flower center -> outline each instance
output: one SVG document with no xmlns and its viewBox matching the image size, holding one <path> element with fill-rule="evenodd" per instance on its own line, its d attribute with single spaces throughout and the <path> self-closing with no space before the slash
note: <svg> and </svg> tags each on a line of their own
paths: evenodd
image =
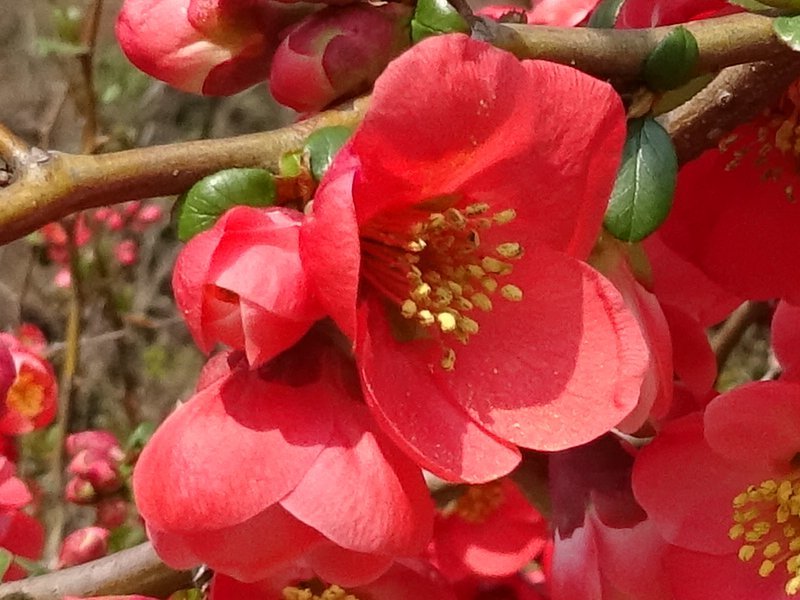
<svg viewBox="0 0 800 600">
<path fill-rule="evenodd" d="M 9 408 L 14 411 L 27 418 L 34 418 L 42 412 L 45 395 L 43 386 L 37 382 L 33 373 L 25 371 L 23 367 L 9 390 L 7 394 L 6 403 Z"/>
<path fill-rule="evenodd" d="M 762 169 L 762 180 L 776 182 L 786 175 L 793 175 L 796 169 L 795 162 L 800 156 L 800 79 L 791 84 L 777 107 L 765 110 L 763 114 L 754 120 L 755 136 L 742 131 L 723 138 L 719 144 L 720 153 L 732 153 L 732 159 L 726 164 L 725 169 L 730 171 L 736 168 L 748 157 L 754 159 L 756 165 Z M 787 184 L 784 191 L 788 200 L 792 202 L 796 201 L 793 185 Z M 790 165 L 785 164 L 787 158 L 791 161 Z"/>
<path fill-rule="evenodd" d="M 490 247 L 481 243 L 481 231 L 511 222 L 517 216 L 513 208 L 490 213 L 490 205 L 476 202 L 460 210 L 452 207 L 440 212 L 415 213 L 384 217 L 369 224 L 361 234 L 364 277 L 398 306 L 401 315 L 430 331 L 437 331 L 465 345 L 480 328 L 475 316 L 481 312 L 491 312 L 495 300 L 518 302 L 523 299 L 523 292 L 519 287 L 505 280 L 513 271 L 512 261 L 520 259 L 525 251 L 517 241 L 509 241 Z M 453 348 L 443 343 L 442 367 L 448 371 L 454 368 L 456 352 Z"/>
<path fill-rule="evenodd" d="M 483 523 L 505 502 L 505 496 L 501 481 L 496 481 L 484 484 L 469 486 L 466 492 L 459 497 L 444 513 L 448 516 L 456 515 L 470 523 Z"/>
<path fill-rule="evenodd" d="M 740 560 L 748 562 L 754 559 L 761 559 L 758 571 L 760 576 L 767 577 L 773 573 L 779 564 L 784 564 L 788 578 L 785 588 L 786 595 L 796 595 L 800 589 L 800 480 L 796 475 L 781 481 L 767 480 L 756 486 L 750 486 L 733 500 L 734 524 L 729 533 L 729 537 L 734 540 L 740 539 L 744 541 L 738 552 Z"/>
<path fill-rule="evenodd" d="M 333 585 L 324 590 L 318 595 L 313 592 L 308 588 L 290 587 L 284 588 L 282 592 L 283 600 L 359 600 L 356 596 L 349 594 L 339 586 Z"/>
</svg>

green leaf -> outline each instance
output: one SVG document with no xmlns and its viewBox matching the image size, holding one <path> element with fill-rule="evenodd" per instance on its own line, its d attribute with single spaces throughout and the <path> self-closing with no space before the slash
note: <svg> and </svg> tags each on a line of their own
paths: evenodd
<svg viewBox="0 0 800 600">
<path fill-rule="evenodd" d="M 615 25 L 624 1 L 625 0 L 602 0 L 592 13 L 588 22 L 588 27 L 597 28 L 613 28 Z"/>
<path fill-rule="evenodd" d="M 465 19 L 445 0 L 419 0 L 416 6 L 414 16 L 411 23 L 412 42 L 416 43 L 429 36 L 450 33 L 469 33 L 469 26 Z"/>
<path fill-rule="evenodd" d="M 279 167 L 278 171 L 281 177 L 297 177 L 301 174 L 303 165 L 302 162 L 302 151 L 294 151 L 283 154 L 279 160 Z"/>
<path fill-rule="evenodd" d="M 756 0 L 729 0 L 729 3 L 740 6 L 749 12 L 760 12 L 764 11 L 771 10 L 771 7 Z"/>
<path fill-rule="evenodd" d="M 693 75 L 699 54 L 697 42 L 693 34 L 681 25 L 674 29 L 655 47 L 646 60 L 644 68 L 644 78 L 650 88 L 659 91 L 664 91 L 674 89 L 688 82 Z"/>
<path fill-rule="evenodd" d="M 800 51 L 800 16 L 792 17 L 779 17 L 773 20 L 773 28 L 779 39 L 795 51 Z"/>
<path fill-rule="evenodd" d="M 627 139 L 624 147 L 622 161 L 604 220 L 604 225 L 616 238 L 628 242 L 640 241 L 655 231 L 665 220 L 672 205 L 678 166 L 675 150 L 669 135 L 652 117 L 630 121 Z"/>
<path fill-rule="evenodd" d="M 3 548 L 0 548 L 0 581 L 6 573 L 10 567 L 15 557 L 7 550 Z"/>
<path fill-rule="evenodd" d="M 259 206 L 271 206 L 275 199 L 275 187 L 273 176 L 266 170 L 254 168 L 234 168 L 217 172 L 200 180 L 178 201 L 180 205 L 178 217 L 178 237 L 183 241 L 187 241 L 195 235 L 212 227 L 225 211 L 236 205 Z"/>
<path fill-rule="evenodd" d="M 320 181 L 332 162 L 334 157 L 343 144 L 345 143 L 352 133 L 350 128 L 343 126 L 333 126 L 319 129 L 313 132 L 307 139 L 305 145 L 305 151 L 308 152 L 311 171 L 312 175 L 316 181 Z"/>
</svg>

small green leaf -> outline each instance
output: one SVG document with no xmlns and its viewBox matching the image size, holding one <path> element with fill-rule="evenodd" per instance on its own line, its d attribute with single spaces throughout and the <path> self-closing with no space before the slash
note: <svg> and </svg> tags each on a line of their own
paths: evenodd
<svg viewBox="0 0 800 600">
<path fill-rule="evenodd" d="M 10 567 L 13 561 L 14 557 L 9 551 L 3 548 L 0 548 L 0 581 L 6 573 Z"/>
<path fill-rule="evenodd" d="M 658 44 L 646 60 L 644 68 L 644 78 L 650 88 L 659 91 L 664 91 L 677 88 L 690 80 L 694 72 L 699 54 L 697 42 L 693 34 L 681 25 L 674 29 L 662 40 Z"/>
<path fill-rule="evenodd" d="M 613 28 L 615 25 L 624 1 L 625 0 L 602 0 L 592 13 L 588 22 L 588 27 L 597 28 Z"/>
<path fill-rule="evenodd" d="M 319 129 L 313 132 L 307 139 L 305 145 L 305 149 L 308 153 L 311 171 L 312 175 L 316 181 L 320 181 L 332 162 L 334 157 L 343 144 L 345 143 L 352 133 L 351 129 L 344 126 L 333 126 Z"/>
<path fill-rule="evenodd" d="M 469 32 L 469 26 L 465 19 L 459 14 L 457 10 L 444 0 L 419 0 L 416 6 L 415 13 L 411 23 L 412 42 L 416 43 L 429 36 L 457 32 L 465 33 Z"/>
<path fill-rule="evenodd" d="M 800 16 L 792 17 L 779 17 L 773 20 L 773 28 L 779 39 L 795 51 L 800 51 Z"/>
<path fill-rule="evenodd" d="M 259 206 L 271 206 L 275 199 L 275 187 L 273 176 L 266 170 L 254 168 L 234 168 L 217 172 L 200 180 L 178 200 L 180 204 L 178 218 L 178 237 L 183 241 L 187 241 L 195 235 L 212 227 L 225 211 L 236 205 Z"/>
<path fill-rule="evenodd" d="M 771 7 L 767 5 L 756 0 L 728 0 L 732 4 L 737 5 L 742 7 L 749 12 L 760 12 L 764 11 L 771 10 Z"/>
<path fill-rule="evenodd" d="M 628 242 L 640 241 L 655 231 L 666 218 L 672 205 L 678 166 L 675 150 L 669 135 L 654 119 L 648 117 L 629 122 L 627 139 L 624 147 L 622 161 L 604 220 L 604 225 L 616 238 Z"/>
<path fill-rule="evenodd" d="M 278 171 L 281 177 L 296 177 L 301 174 L 303 165 L 302 160 L 303 155 L 301 151 L 294 151 L 292 152 L 288 152 L 282 155 L 279 161 L 279 167 Z"/>
</svg>

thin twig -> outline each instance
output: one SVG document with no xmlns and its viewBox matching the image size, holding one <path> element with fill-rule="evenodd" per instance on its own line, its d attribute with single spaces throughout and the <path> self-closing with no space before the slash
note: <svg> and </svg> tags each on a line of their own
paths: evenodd
<svg viewBox="0 0 800 600">
<path fill-rule="evenodd" d="M 95 151 L 97 144 L 97 106 L 94 82 L 94 59 L 101 12 L 103 7 L 103 0 L 93 0 L 86 10 L 82 26 L 80 41 L 85 51 L 77 55 L 80 63 L 85 95 L 84 114 L 85 120 L 81 140 L 81 146 L 84 153 L 90 154 Z"/>
<path fill-rule="evenodd" d="M 187 571 L 176 571 L 163 564 L 157 556 L 150 543 L 145 543 L 89 563 L 12 583 L 0 584 L 0 600 L 60 600 L 66 595 L 81 597 L 136 594 L 164 597 L 174 592 L 191 586 L 191 573 Z"/>
</svg>

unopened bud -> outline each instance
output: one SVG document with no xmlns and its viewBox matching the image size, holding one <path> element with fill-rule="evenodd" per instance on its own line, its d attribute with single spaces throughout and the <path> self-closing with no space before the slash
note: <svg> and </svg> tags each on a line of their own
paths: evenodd
<svg viewBox="0 0 800 600">
<path fill-rule="evenodd" d="M 356 4 L 340 7 L 329 7 L 307 18 L 290 30 L 276 51 L 270 73 L 270 90 L 277 101 L 299 111 L 306 112 L 317 111 L 332 103 L 366 91 L 390 61 L 410 45 L 410 22 L 413 9 L 402 4 L 392 3 L 384 5 Z"/>
<path fill-rule="evenodd" d="M 110 530 L 100 527 L 87 527 L 73 532 L 64 539 L 59 555 L 57 568 L 63 568 L 82 564 L 105 556 L 108 551 L 108 541 L 110 534 Z"/>
</svg>

